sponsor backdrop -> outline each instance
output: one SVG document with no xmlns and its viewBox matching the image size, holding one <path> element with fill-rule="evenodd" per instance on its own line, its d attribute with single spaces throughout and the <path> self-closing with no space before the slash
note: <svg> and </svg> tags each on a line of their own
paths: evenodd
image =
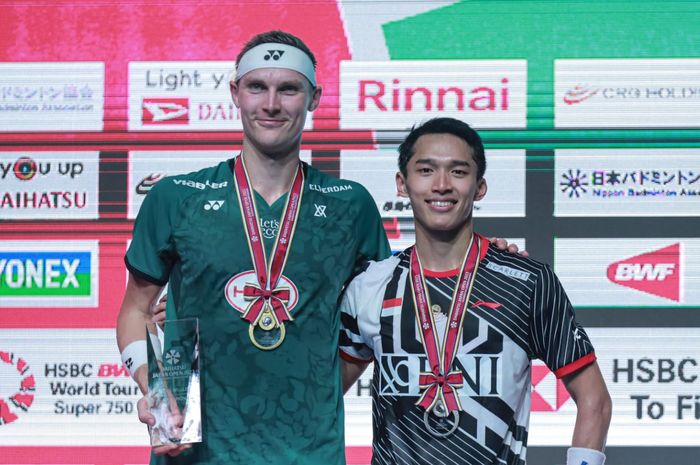
<svg viewBox="0 0 700 465">
<path fill-rule="evenodd" d="M 164 3 L 59 0 L 54 2 L 1 2 L 4 26 L 0 30 L 0 464 L 145 464 L 148 458 L 146 431 L 133 413 L 139 394 L 120 363 L 114 339 L 115 320 L 126 279 L 122 260 L 143 196 L 164 176 L 201 169 L 239 153 L 242 138 L 240 118 L 227 89 L 236 53 L 252 34 L 276 27 L 303 37 L 318 58 L 318 80 L 324 91 L 321 107 L 306 121 L 301 158 L 324 171 L 362 182 L 374 197 L 395 252 L 413 243 L 410 202 L 395 195 L 396 148 L 412 124 L 434 116 L 454 116 L 479 128 L 486 144 L 488 195 L 475 209 L 478 231 L 508 238 L 554 267 L 598 350 L 599 362 L 615 403 L 608 443 L 608 464 L 697 464 L 700 423 L 700 85 L 700 3 L 679 1 L 436 1 L 430 2 L 330 0 L 239 1 Z M 530 464 L 561 464 L 574 426 L 575 404 L 561 384 L 539 361 L 533 361 Z M 347 455 L 349 464 L 368 464 L 371 458 L 369 370 L 346 397 Z"/>
</svg>

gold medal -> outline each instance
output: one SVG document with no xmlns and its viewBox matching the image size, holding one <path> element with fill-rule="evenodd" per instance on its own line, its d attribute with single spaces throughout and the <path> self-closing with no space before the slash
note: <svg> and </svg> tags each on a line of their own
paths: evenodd
<svg viewBox="0 0 700 465">
<path fill-rule="evenodd" d="M 272 308 L 269 303 L 265 303 L 265 305 L 259 316 L 257 323 L 249 325 L 249 337 L 254 346 L 261 350 L 273 350 L 283 343 L 286 333 L 284 322 L 276 323 Z"/>
</svg>

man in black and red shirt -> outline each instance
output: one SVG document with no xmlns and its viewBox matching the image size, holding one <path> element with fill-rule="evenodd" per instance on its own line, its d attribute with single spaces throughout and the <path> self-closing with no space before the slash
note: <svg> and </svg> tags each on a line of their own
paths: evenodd
<svg viewBox="0 0 700 465">
<path fill-rule="evenodd" d="M 345 389 L 353 383 L 371 360 L 375 362 L 372 387 L 373 405 L 373 464 L 497 464 L 518 465 L 525 464 L 530 407 L 531 361 L 539 357 L 564 383 L 578 407 L 572 446 L 568 453 L 568 465 L 603 465 L 605 458 L 603 450 L 611 413 L 611 401 L 596 361 L 594 350 L 583 328 L 576 321 L 574 311 L 558 279 L 549 267 L 528 258 L 499 251 L 473 230 L 472 214 L 474 202 L 486 196 L 484 149 L 479 135 L 466 124 L 450 118 L 437 118 L 413 129 L 399 149 L 398 194 L 410 198 L 415 220 L 416 244 L 397 255 L 378 262 L 373 262 L 349 284 L 342 301 L 340 345 Z"/>
</svg>

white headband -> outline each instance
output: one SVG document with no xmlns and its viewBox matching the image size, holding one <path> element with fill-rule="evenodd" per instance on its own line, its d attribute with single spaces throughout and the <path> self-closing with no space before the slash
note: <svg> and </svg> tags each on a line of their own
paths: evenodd
<svg viewBox="0 0 700 465">
<path fill-rule="evenodd" d="M 295 47 L 284 44 L 276 43 L 265 43 L 254 47 L 246 52 L 237 64 L 235 80 L 240 80 L 244 75 L 253 70 L 263 68 L 283 68 L 293 70 L 298 72 L 307 78 L 313 87 L 316 87 L 316 83 L 314 66 L 309 56 L 301 50 Z"/>
</svg>

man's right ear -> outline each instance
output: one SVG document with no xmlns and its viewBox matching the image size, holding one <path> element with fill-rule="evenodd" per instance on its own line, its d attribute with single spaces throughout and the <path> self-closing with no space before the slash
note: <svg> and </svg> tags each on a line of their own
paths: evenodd
<svg viewBox="0 0 700 465">
<path fill-rule="evenodd" d="M 230 91 L 232 99 L 234 103 L 237 108 L 240 108 L 238 101 L 238 92 L 239 88 L 237 83 L 234 81 L 230 81 L 229 84 Z"/>
<path fill-rule="evenodd" d="M 399 171 L 400 172 L 397 172 L 395 177 L 397 190 L 397 195 L 401 197 L 408 198 L 409 196 L 407 190 L 406 181 L 403 174 Z"/>
</svg>

